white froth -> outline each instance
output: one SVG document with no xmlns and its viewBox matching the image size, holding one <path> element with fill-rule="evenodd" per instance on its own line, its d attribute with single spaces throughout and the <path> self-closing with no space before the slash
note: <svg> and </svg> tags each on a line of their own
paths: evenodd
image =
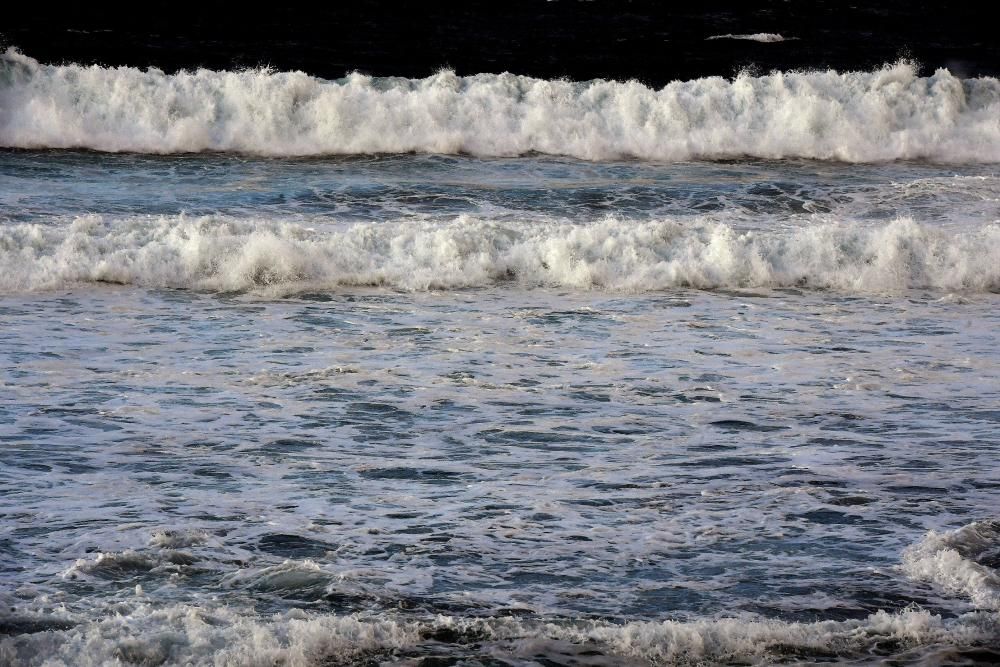
<svg viewBox="0 0 1000 667">
<path fill-rule="evenodd" d="M 1000 288 L 1000 225 L 990 224 L 959 232 L 942 231 L 905 219 L 874 226 L 829 223 L 772 231 L 739 231 L 728 225 L 709 221 L 634 221 L 609 218 L 588 224 L 570 224 L 552 219 L 504 223 L 462 216 L 446 222 L 410 221 L 359 224 L 318 230 L 287 222 L 216 217 L 147 217 L 119 220 L 86 215 L 67 225 L 16 224 L 0 228 L 0 290 L 7 292 L 58 288 L 80 283 L 102 282 L 157 287 L 183 287 L 219 290 L 330 288 L 341 286 L 388 286 L 410 290 L 443 289 L 490 286 L 511 282 L 523 287 L 552 286 L 572 288 L 644 291 L 683 286 L 701 288 L 797 286 L 859 292 L 878 292 L 917 288 L 988 291 Z"/>
<path fill-rule="evenodd" d="M 793 38 L 786 38 L 780 34 L 776 33 L 755 33 L 751 34 L 734 34 L 714 35 L 706 38 L 706 41 L 726 39 L 752 41 L 763 43 L 774 43 L 786 41 Z"/>
<path fill-rule="evenodd" d="M 120 662 L 146 664 L 282 665 L 299 667 L 349 661 L 367 655 L 419 647 L 442 630 L 452 631 L 460 643 L 474 644 L 485 653 L 494 645 L 508 655 L 530 657 L 561 641 L 584 647 L 595 647 L 607 654 L 637 658 L 659 664 L 699 664 L 732 661 L 742 662 L 817 650 L 845 655 L 863 655 L 885 641 L 911 646 L 941 643 L 967 645 L 993 638 L 997 622 L 974 615 L 948 621 L 924 611 L 879 612 L 859 621 L 792 623 L 774 620 L 711 620 L 692 622 L 639 622 L 622 624 L 573 620 L 545 622 L 512 618 L 460 618 L 441 616 L 420 621 L 383 617 L 312 615 L 297 611 L 262 618 L 228 609 L 211 610 L 183 605 L 158 608 L 140 603 L 131 611 L 66 629 L 0 638 L 0 659 L 12 666 L 48 665 L 82 667 Z M 439 643 L 437 652 L 448 650 Z"/>
<path fill-rule="evenodd" d="M 206 532 L 198 530 L 184 529 L 170 530 L 164 529 L 155 531 L 151 534 L 149 542 L 150 546 L 171 549 L 182 548 L 200 545 L 209 541 L 210 537 Z"/>
<path fill-rule="evenodd" d="M 0 638 L 0 663 L 13 666 L 45 665 L 53 667 L 83 667 L 112 664 L 207 664 L 245 667 L 282 665 L 297 667 L 322 664 L 332 658 L 344 661 L 361 652 L 390 649 L 414 644 L 418 639 L 415 626 L 390 620 L 364 621 L 352 616 L 330 616 L 308 617 L 296 611 L 269 619 L 259 619 L 227 609 L 208 610 L 182 605 L 165 607 L 139 604 L 130 614 L 112 614 L 101 621 L 82 625 L 69 630 Z"/>
<path fill-rule="evenodd" d="M 976 522 L 952 531 L 941 533 L 932 530 L 923 540 L 906 551 L 903 560 L 903 569 L 911 577 L 932 583 L 950 594 L 967 596 L 977 608 L 1000 610 L 1000 572 L 976 561 L 983 555 L 1000 553 L 1000 530 L 995 522 Z"/>
<path fill-rule="evenodd" d="M 962 81 L 945 70 L 920 78 L 914 65 L 903 62 L 872 72 L 777 72 L 760 77 L 742 74 L 731 80 L 716 77 L 672 83 L 657 91 L 637 82 L 541 80 L 507 73 L 460 77 L 446 70 L 425 79 L 374 78 L 357 74 L 332 82 L 301 73 L 264 70 L 182 72 L 171 75 L 152 69 L 44 65 L 11 49 L 0 57 L 0 146 L 27 148 L 75 148 L 152 153 L 230 151 L 279 156 L 418 152 L 508 157 L 536 151 L 596 160 L 629 157 L 666 161 L 747 156 L 770 158 L 799 157 L 859 162 L 923 158 L 946 161 L 1000 162 L 1000 83 L 993 77 Z M 773 41 L 774 35 L 735 36 Z"/>
<path fill-rule="evenodd" d="M 757 660 L 798 651 L 819 651 L 850 655 L 858 653 L 880 641 L 894 641 L 910 646 L 941 642 L 950 643 L 967 643 L 980 639 L 984 629 L 962 623 L 946 624 L 941 618 L 926 611 L 913 610 L 892 614 L 880 611 L 864 619 L 855 621 L 824 621 L 812 623 L 792 623 L 776 620 L 751 620 L 727 619 L 715 621 L 644 623 L 630 623 L 623 626 L 596 624 L 592 627 L 559 632 L 554 627 L 547 630 L 552 634 L 579 643 L 590 641 L 612 647 L 616 653 L 639 658 L 658 664 L 711 664 Z"/>
</svg>

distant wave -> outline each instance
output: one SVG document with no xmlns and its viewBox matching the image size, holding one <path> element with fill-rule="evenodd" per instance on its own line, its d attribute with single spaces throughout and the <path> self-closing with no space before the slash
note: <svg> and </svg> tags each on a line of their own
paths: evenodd
<svg viewBox="0 0 1000 667">
<path fill-rule="evenodd" d="M 790 287 L 830 289 L 856 293 L 885 292 L 915 288 L 980 292 L 1000 290 L 1000 224 L 990 224 L 959 232 L 947 232 L 904 219 L 874 226 L 828 223 L 793 229 L 749 233 L 712 221 L 638 221 L 609 218 L 582 225 L 557 221 L 499 222 L 462 216 L 449 221 L 399 221 L 314 229 L 283 221 L 173 216 L 107 220 L 99 216 L 85 216 L 61 225 L 16 224 L 0 227 L 0 292 L 27 291 L 98 282 L 157 287 L 183 287 L 214 290 L 264 290 L 288 292 L 315 287 L 329 289 L 346 286 L 385 286 L 409 290 L 453 289 L 498 286 L 646 291 L 670 288 Z"/>
<path fill-rule="evenodd" d="M 707 38 L 705 41 L 725 39 L 753 41 L 764 43 L 774 43 L 787 41 L 797 39 L 795 38 L 786 38 L 780 34 L 774 33 L 755 33 L 753 34 L 736 34 L 714 35 Z"/>
<path fill-rule="evenodd" d="M 26 148 L 73 148 L 150 153 L 225 151 L 278 156 L 421 152 L 486 156 L 511 156 L 535 152 L 598 160 L 630 157 L 666 161 L 741 157 L 798 158 L 867 162 L 912 159 L 964 162 L 1000 162 L 1000 81 L 992 78 L 960 80 L 944 69 L 924 79 L 905 61 L 870 72 L 778 72 L 763 76 L 740 75 L 731 80 L 716 77 L 673 83 L 657 91 L 636 82 L 543 80 L 509 74 L 460 77 L 446 70 L 425 79 L 376 78 L 355 74 L 333 82 L 300 73 L 264 70 L 183 72 L 171 75 L 152 69 L 44 65 L 11 49 L 0 57 L 0 146 Z"/>
</svg>

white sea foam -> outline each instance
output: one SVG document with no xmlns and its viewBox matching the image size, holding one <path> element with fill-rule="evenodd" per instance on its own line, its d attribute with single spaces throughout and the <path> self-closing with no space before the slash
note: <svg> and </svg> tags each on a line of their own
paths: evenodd
<svg viewBox="0 0 1000 667">
<path fill-rule="evenodd" d="M 699 288 L 798 286 L 856 292 L 882 292 L 919 288 L 977 292 L 1000 290 L 1000 224 L 987 224 L 959 232 L 937 229 L 904 219 L 874 226 L 851 223 L 819 223 L 798 228 L 767 231 L 740 231 L 724 223 L 701 220 L 634 221 L 608 218 L 587 224 L 572 224 L 550 219 L 521 222 L 500 222 L 461 216 L 449 221 L 404 221 L 324 227 L 318 230 L 289 222 L 208 217 L 146 217 L 118 220 L 86 215 L 66 225 L 17 224 L 0 227 L 0 291 L 28 291 L 97 282 L 156 287 L 182 287 L 215 290 L 295 290 L 312 287 L 387 286 L 410 290 L 447 289 L 501 285 L 642 291 L 684 286 Z"/>
<path fill-rule="evenodd" d="M 755 33 L 751 34 L 734 34 L 714 35 L 706 38 L 706 41 L 726 39 L 752 41 L 764 43 L 774 43 L 787 41 L 794 38 L 786 38 L 780 34 L 776 33 Z"/>
<path fill-rule="evenodd" d="M 913 159 L 983 162 L 1000 161 L 1000 81 L 989 77 L 962 81 L 945 70 L 920 78 L 914 65 L 902 62 L 871 72 L 777 72 L 764 76 L 740 75 L 731 80 L 716 77 L 672 83 L 657 91 L 637 82 L 541 80 L 507 73 L 460 77 L 446 70 L 425 79 L 377 78 L 354 74 L 335 82 L 318 79 L 303 73 L 264 70 L 183 72 L 171 75 L 152 69 L 43 65 L 10 49 L 0 59 L 0 146 L 28 148 L 83 148 L 156 153 L 230 151 L 279 156 L 417 152 L 506 156 L 537 152 L 598 160 L 630 156 L 663 161 L 748 156 L 771 158 L 796 157 L 858 161 Z"/>
<path fill-rule="evenodd" d="M 754 617 L 705 619 L 690 621 L 638 621 L 623 623 L 567 618 L 408 616 L 391 612 L 342 616 L 293 610 L 264 617 L 235 607 L 149 604 L 141 598 L 115 602 L 115 613 L 77 616 L 65 610 L 44 612 L 3 608 L 0 620 L 34 629 L 0 638 L 0 663 L 13 666 L 82 666 L 115 663 L 309 666 L 345 662 L 389 654 L 397 657 L 426 655 L 429 649 L 436 655 L 502 654 L 513 658 L 595 651 L 605 655 L 664 664 L 764 663 L 783 658 L 835 655 L 845 659 L 870 657 L 886 650 L 911 652 L 991 645 L 1000 637 L 996 572 L 980 561 L 995 561 L 1000 545 L 1000 530 L 995 522 L 978 522 L 948 533 L 931 533 L 904 553 L 904 570 L 915 578 L 932 580 L 949 592 L 966 596 L 985 609 L 948 619 L 914 607 L 894 613 L 880 611 L 863 618 L 842 621 L 792 622 Z M 314 562 L 287 562 L 248 578 L 237 574 L 229 583 L 273 590 L 302 585 L 301 576 L 322 573 Z M 135 561 L 139 553 L 114 554 L 116 560 Z M 99 565 L 109 558 L 99 557 L 85 562 Z"/>
<path fill-rule="evenodd" d="M 196 546 L 204 544 L 210 540 L 209 534 L 201 530 L 181 529 L 174 530 L 163 529 L 152 532 L 149 542 L 150 546 L 168 549 L 175 549 Z"/>
<path fill-rule="evenodd" d="M 758 662 L 775 656 L 832 652 L 842 656 L 867 655 L 881 643 L 909 647 L 938 644 L 968 645 L 995 639 L 998 628 L 995 618 L 974 614 L 947 621 L 926 611 L 910 610 L 895 614 L 879 612 L 861 620 L 791 623 L 775 620 L 709 620 L 690 622 L 634 622 L 621 625 L 596 621 L 545 621 L 511 618 L 464 618 L 440 616 L 414 621 L 390 615 L 377 617 L 317 615 L 295 611 L 263 618 L 226 608 L 208 609 L 182 605 L 159 607 L 138 603 L 130 612 L 108 615 L 102 620 L 50 631 L 0 638 L 0 661 L 13 667 L 35 665 L 86 667 L 120 662 L 146 664 L 283 665 L 291 667 L 339 663 L 391 651 L 416 653 L 433 638 L 447 636 L 451 645 L 429 643 L 435 653 L 501 651 L 509 657 L 529 657 L 573 647 L 663 664 L 701 664 L 733 661 Z"/>
<path fill-rule="evenodd" d="M 972 523 L 953 531 L 941 533 L 931 531 L 923 540 L 906 551 L 903 560 L 903 570 L 912 577 L 930 582 L 950 594 L 968 596 L 976 607 L 1000 611 L 1000 571 L 981 562 L 985 560 L 1000 562 L 1000 524 L 992 521 Z"/>
<path fill-rule="evenodd" d="M 13 666 L 38 665 L 83 667 L 112 664 L 211 664 L 221 666 L 269 666 L 280 664 L 290 667 L 325 664 L 332 658 L 347 660 L 352 656 L 366 651 L 387 650 L 416 643 L 419 639 L 417 626 L 392 620 L 366 621 L 354 617 L 328 616 L 308 617 L 299 612 L 259 620 L 229 609 L 205 610 L 197 607 L 140 605 L 127 614 L 116 614 L 96 623 L 88 623 L 66 631 L 37 633 L 0 639 L 0 663 Z"/>
<path fill-rule="evenodd" d="M 578 644 L 590 643 L 610 647 L 613 653 L 642 659 L 657 664 L 710 664 L 768 660 L 769 657 L 800 653 L 834 653 L 845 656 L 862 653 L 879 643 L 888 641 L 910 646 L 938 643 L 968 644 L 996 637 L 997 623 L 995 619 L 968 618 L 949 623 L 926 611 L 909 610 L 896 614 L 877 612 L 864 619 L 853 621 L 825 621 L 810 623 L 792 623 L 776 620 L 749 620 L 731 619 L 688 622 L 636 622 L 620 626 L 600 623 L 562 627 L 551 625 L 545 627 L 543 636 L 555 637 Z"/>
</svg>

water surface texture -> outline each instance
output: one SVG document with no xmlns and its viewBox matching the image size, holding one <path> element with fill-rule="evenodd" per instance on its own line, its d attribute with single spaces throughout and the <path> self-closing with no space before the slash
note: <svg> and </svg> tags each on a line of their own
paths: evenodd
<svg viewBox="0 0 1000 667">
<path fill-rule="evenodd" d="M 919 78 L 905 63 L 869 73 L 815 73 L 694 81 L 658 91 L 632 84 L 552 82 L 509 77 L 321 81 L 302 75 L 254 71 L 173 75 L 125 69 L 51 67 L 8 53 L 0 95 L 0 457 L 0 662 L 13 665 L 648 664 L 816 663 L 971 664 L 1000 660 L 1000 340 L 1000 133 L 996 79 Z M 300 91 L 293 117 L 247 105 L 246 88 L 287 86 Z M 364 136 L 332 130 L 326 105 L 372 116 Z M 139 97 L 102 97 L 109 87 L 133 86 L 176 103 L 161 117 Z M 766 134 L 776 114 L 805 105 L 815 123 Z M 539 129 L 556 104 L 580 120 Z"/>
</svg>

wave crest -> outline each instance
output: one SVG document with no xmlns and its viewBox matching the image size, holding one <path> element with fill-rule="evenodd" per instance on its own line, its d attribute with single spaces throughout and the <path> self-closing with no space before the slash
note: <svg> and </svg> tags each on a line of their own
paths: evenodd
<svg viewBox="0 0 1000 667">
<path fill-rule="evenodd" d="M 763 43 L 775 43 L 793 40 L 796 38 L 786 38 L 782 35 L 777 33 L 730 34 L 714 35 L 706 38 L 706 41 L 719 40 L 726 39 L 752 41 Z"/>
<path fill-rule="evenodd" d="M 672 83 L 657 91 L 637 82 L 541 80 L 507 73 L 460 77 L 446 70 L 425 79 L 376 78 L 355 74 L 333 82 L 295 72 L 274 72 L 266 69 L 224 72 L 202 70 L 169 75 L 155 69 L 48 66 L 9 49 L 0 59 L 0 146 L 24 148 L 72 148 L 149 153 L 227 151 L 276 156 L 423 152 L 488 156 L 512 156 L 535 152 L 597 160 L 627 157 L 666 161 L 752 156 L 766 158 L 793 157 L 862 162 L 920 158 L 960 162 L 1000 162 L 1000 80 L 988 78 L 961 81 L 943 69 L 924 79 L 905 61 L 873 72 L 775 72 L 765 76 L 738 75 L 733 81 L 717 77 Z"/>
<path fill-rule="evenodd" d="M 950 592 L 970 596 L 975 603 L 992 609 L 946 618 L 912 606 L 893 613 L 882 610 L 859 619 L 794 622 L 756 617 L 624 622 L 571 618 L 480 616 L 409 616 L 395 611 L 344 616 L 294 610 L 266 617 L 233 607 L 149 604 L 140 599 L 116 602 L 114 614 L 100 614 L 97 619 L 78 618 L 64 610 L 60 614 L 0 616 L 0 622 L 28 630 L 0 638 L 0 661 L 12 665 L 96 665 L 119 661 L 146 664 L 211 662 L 218 665 L 314 665 L 350 663 L 386 656 L 419 658 L 423 656 L 469 658 L 502 655 L 529 660 L 550 656 L 561 662 L 589 662 L 624 658 L 659 664 L 752 663 L 822 658 L 861 659 L 894 655 L 931 662 L 960 660 L 965 649 L 978 656 L 1000 638 L 1000 617 L 997 613 L 995 571 L 985 563 L 996 562 L 1000 535 L 996 521 L 977 522 L 948 533 L 931 532 L 904 553 L 903 570 L 913 578 L 933 580 Z M 237 573 L 227 581 L 272 591 L 311 583 L 322 571 L 314 562 L 286 562 L 248 576 Z M 956 553 L 954 567 L 942 576 L 942 554 Z M 115 555 L 135 560 L 134 551 Z"/>
<path fill-rule="evenodd" d="M 720 620 L 615 623 L 567 619 L 542 620 L 501 617 L 463 618 L 440 616 L 417 620 L 391 614 L 372 617 L 306 613 L 298 610 L 268 617 L 256 617 L 225 608 L 211 609 L 182 605 L 158 607 L 140 603 L 124 614 L 120 603 L 118 613 L 73 627 L 65 620 L 51 631 L 0 638 L 0 657 L 9 665 L 100 665 L 118 661 L 143 664 L 287 665 L 301 667 L 330 664 L 349 664 L 388 655 L 418 658 L 423 655 L 470 657 L 501 655 L 528 660 L 542 656 L 558 658 L 629 658 L 657 664 L 744 663 L 821 656 L 868 657 L 914 647 L 967 646 L 993 641 L 999 629 L 996 618 L 972 615 L 948 620 L 921 610 L 908 610 L 895 614 L 877 612 L 862 620 L 791 623 L 778 620 Z"/>
<path fill-rule="evenodd" d="M 1000 610 L 1000 572 L 996 569 L 1000 564 L 1000 521 L 983 521 L 969 524 L 953 531 L 941 533 L 932 530 L 923 540 L 906 551 L 903 558 L 903 570 L 915 579 L 931 582 L 948 593 L 967 596 L 977 608 Z"/>
<path fill-rule="evenodd" d="M 672 288 L 799 287 L 858 292 L 888 292 L 916 288 L 983 292 L 1000 290 L 1000 225 L 991 224 L 961 232 L 947 232 L 904 219 L 876 226 L 828 223 L 784 230 L 740 231 L 722 222 L 635 221 L 610 218 L 583 225 L 557 221 L 499 222 L 462 216 L 446 222 L 414 221 L 367 223 L 317 230 L 289 222 L 208 217 L 159 217 L 107 220 L 99 216 L 83 216 L 68 225 L 17 224 L 0 228 L 0 292 L 28 291 L 97 282 L 156 287 L 179 287 L 226 291 L 266 289 L 289 292 L 312 287 L 385 286 L 408 290 L 453 289 L 504 285 L 642 291 Z"/>
</svg>

